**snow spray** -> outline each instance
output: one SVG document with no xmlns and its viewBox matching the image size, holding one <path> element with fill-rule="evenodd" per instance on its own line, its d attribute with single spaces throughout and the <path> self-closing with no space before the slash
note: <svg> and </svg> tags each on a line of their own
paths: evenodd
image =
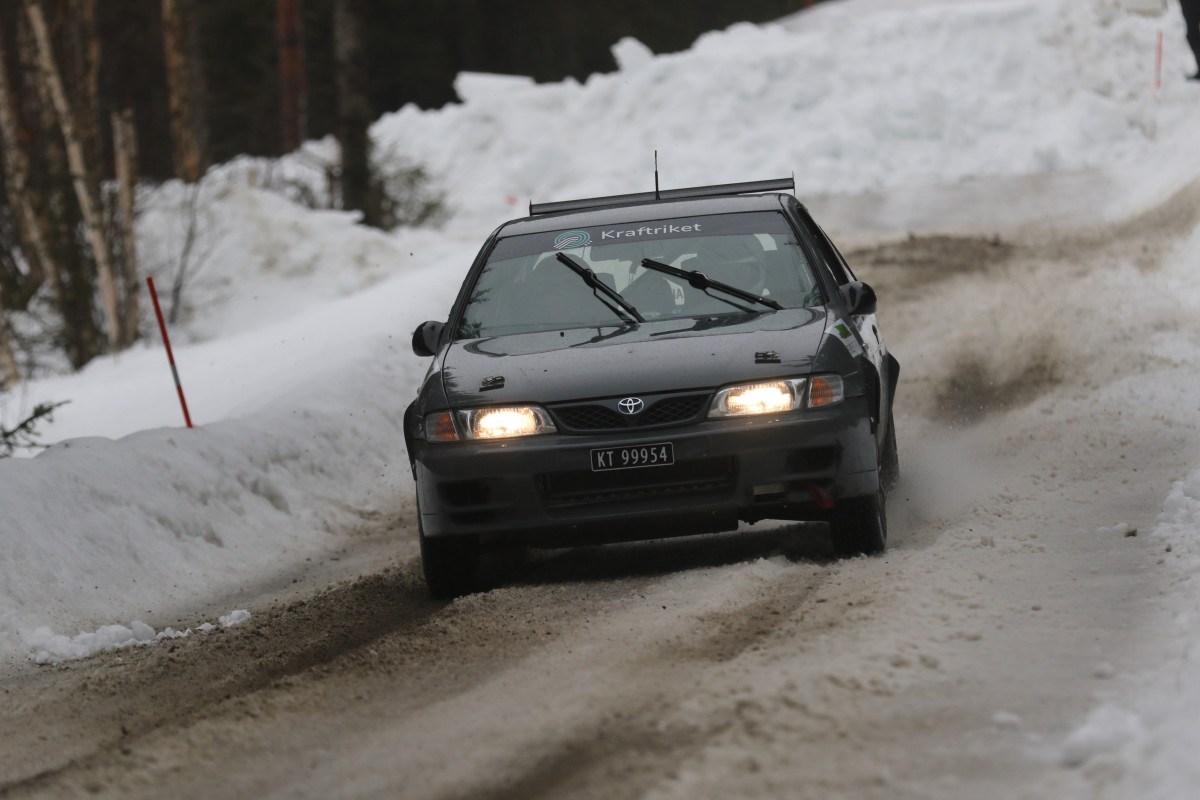
<svg viewBox="0 0 1200 800">
<path fill-rule="evenodd" d="M 193 428 L 181 383 L 174 359 L 164 319 L 155 287 L 152 277 L 148 276 L 147 281 L 167 355 L 173 377 L 177 390 L 186 424 L 189 429 Z"/>
</svg>

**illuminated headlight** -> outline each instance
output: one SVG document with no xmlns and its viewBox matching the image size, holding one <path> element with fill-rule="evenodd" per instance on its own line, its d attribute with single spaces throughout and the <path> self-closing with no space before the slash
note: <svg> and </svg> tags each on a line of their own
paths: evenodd
<svg viewBox="0 0 1200 800">
<path fill-rule="evenodd" d="M 556 428 L 545 410 L 535 406 L 517 406 L 515 407 L 501 407 L 467 410 L 458 412 L 466 437 L 470 439 L 502 439 L 556 432 Z"/>
<path fill-rule="evenodd" d="M 806 378 L 791 379 L 744 384 L 723 388 L 717 392 L 709 412 L 708 417 L 726 417 L 756 415 L 786 412 L 799 408 L 802 401 Z"/>
<path fill-rule="evenodd" d="M 733 417 L 783 413 L 801 408 L 821 408 L 838 404 L 844 400 L 844 385 L 840 375 L 818 375 L 807 379 L 799 378 L 743 384 L 724 388 L 717 392 L 709 412 L 708 417 Z"/>
</svg>

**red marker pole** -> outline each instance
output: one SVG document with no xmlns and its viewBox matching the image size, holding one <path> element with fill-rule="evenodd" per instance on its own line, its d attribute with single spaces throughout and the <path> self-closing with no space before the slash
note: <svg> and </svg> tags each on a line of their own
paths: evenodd
<svg viewBox="0 0 1200 800">
<path fill-rule="evenodd" d="M 193 428 L 177 369 L 175 363 L 165 323 L 152 277 L 147 276 L 147 282 L 155 310 L 162 337 L 166 350 L 172 373 L 179 397 L 185 421 L 188 428 Z"/>
</svg>

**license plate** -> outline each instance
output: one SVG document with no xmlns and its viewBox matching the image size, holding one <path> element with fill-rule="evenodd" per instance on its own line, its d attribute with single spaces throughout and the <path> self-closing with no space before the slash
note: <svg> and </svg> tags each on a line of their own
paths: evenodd
<svg viewBox="0 0 1200 800">
<path fill-rule="evenodd" d="M 670 465 L 674 463 L 673 444 L 668 442 L 642 445 L 591 449 L 590 454 L 592 471 L 604 471 Z"/>
</svg>

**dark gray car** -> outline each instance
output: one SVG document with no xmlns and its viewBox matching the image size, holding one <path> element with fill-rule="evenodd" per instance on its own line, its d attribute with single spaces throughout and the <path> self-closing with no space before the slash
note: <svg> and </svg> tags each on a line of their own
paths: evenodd
<svg viewBox="0 0 1200 800">
<path fill-rule="evenodd" d="M 874 291 L 856 279 L 832 243 L 794 196 L 775 192 L 793 185 L 789 179 L 535 205 L 529 217 L 506 223 L 489 237 L 468 274 L 447 322 L 424 322 L 413 335 L 414 352 L 434 360 L 415 400 L 406 412 L 405 432 L 417 490 L 421 550 L 426 580 L 434 596 L 451 597 L 477 589 L 480 547 L 492 543 L 556 547 L 716 532 L 764 519 L 828 521 L 835 549 L 841 554 L 880 553 L 887 542 L 884 491 L 899 473 L 891 409 L 899 368 L 879 333 Z"/>
</svg>

